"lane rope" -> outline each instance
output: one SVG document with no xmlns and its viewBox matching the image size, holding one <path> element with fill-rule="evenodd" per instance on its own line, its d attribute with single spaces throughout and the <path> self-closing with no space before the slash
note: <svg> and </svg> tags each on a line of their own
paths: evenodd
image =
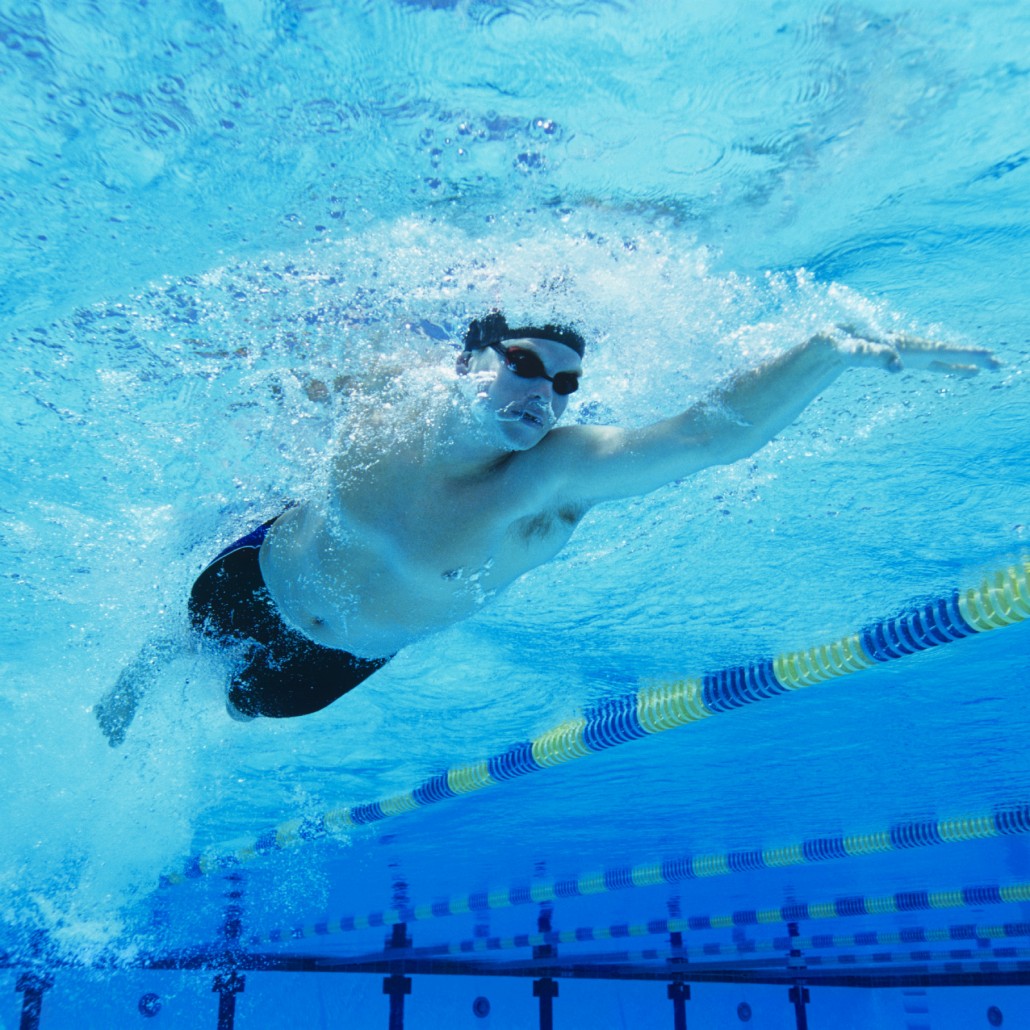
<svg viewBox="0 0 1030 1030">
<path fill-rule="evenodd" d="M 263 855 L 283 851 L 550 768 L 632 741 L 687 725 L 761 701 L 859 672 L 977 634 L 1013 625 L 1030 618 L 1030 558 L 1025 558 L 986 577 L 978 587 L 958 590 L 930 602 L 922 603 L 837 641 L 694 677 L 641 685 L 635 694 L 608 698 L 586 712 L 490 758 L 446 770 L 407 792 L 376 801 L 292 818 L 247 840 L 220 844 L 188 859 L 181 869 L 162 875 L 160 883 L 167 886 L 238 867 Z"/>
<path fill-rule="evenodd" d="M 1030 902 L 1030 881 L 1006 884 L 978 885 L 944 891 L 910 890 L 883 896 L 845 895 L 832 900 L 812 903 L 795 901 L 783 905 L 718 914 L 701 914 L 656 920 L 635 924 L 613 924 L 596 936 L 592 928 L 577 928 L 551 940 L 541 933 L 515 936 L 507 948 L 563 943 L 575 940 L 610 939 L 676 932 L 686 933 L 776 924 L 995 905 L 1015 905 Z M 544 903 L 573 896 L 568 891 L 556 892 L 553 885 L 536 885 L 532 888 L 521 888 L 463 896 L 425 906 L 406 907 L 360 916 L 346 916 L 269 931 L 249 938 L 251 947 L 391 926 L 396 923 L 421 923 L 438 918 L 531 903 Z M 472 950 L 491 950 L 499 937 L 474 940 Z M 620 879 L 618 887 L 652 886 Z M 442 947 L 468 951 L 470 947 L 460 943 Z M 594 877 L 579 877 L 576 884 L 592 883 Z M 580 890 L 579 895 L 599 893 Z"/>
</svg>

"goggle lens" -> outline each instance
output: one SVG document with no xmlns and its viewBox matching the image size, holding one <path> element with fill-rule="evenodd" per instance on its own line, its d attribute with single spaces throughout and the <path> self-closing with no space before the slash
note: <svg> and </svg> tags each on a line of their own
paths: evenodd
<svg viewBox="0 0 1030 1030">
<path fill-rule="evenodd" d="M 541 378 L 550 381 L 556 394 L 562 396 L 566 396 L 577 391 L 579 384 L 579 374 L 568 372 L 561 372 L 554 376 L 547 375 L 545 367 L 539 356 L 533 351 L 518 347 L 503 348 L 498 345 L 492 345 L 504 359 L 506 367 L 520 378 L 529 379 Z"/>
</svg>

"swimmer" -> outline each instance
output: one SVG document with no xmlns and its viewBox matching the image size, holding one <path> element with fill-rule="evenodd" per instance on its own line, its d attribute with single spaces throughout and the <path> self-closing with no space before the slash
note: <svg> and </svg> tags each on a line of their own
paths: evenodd
<svg viewBox="0 0 1030 1030">
<path fill-rule="evenodd" d="M 321 710 L 365 680 L 404 647 L 469 616 L 520 576 L 555 557 L 587 512 L 597 504 L 642 495 L 708 467 L 736 462 L 760 450 L 849 368 L 914 369 L 967 376 L 999 365 L 987 349 L 953 347 L 896 333 L 878 337 L 846 325 L 818 334 L 753 370 L 741 373 L 681 413 L 640 429 L 580 425 L 556 427 L 582 377 L 585 339 L 569 325 L 511 326 L 495 311 L 470 323 L 457 363 L 450 401 L 405 440 L 377 435 L 375 418 L 333 457 L 328 500 L 295 504 L 221 552 L 198 577 L 189 600 L 190 621 L 203 640 L 241 646 L 243 658 L 228 684 L 227 710 L 236 719 L 297 717 Z M 145 688 L 173 649 L 167 642 L 146 646 L 95 711 L 111 746 L 120 745 Z"/>
</svg>

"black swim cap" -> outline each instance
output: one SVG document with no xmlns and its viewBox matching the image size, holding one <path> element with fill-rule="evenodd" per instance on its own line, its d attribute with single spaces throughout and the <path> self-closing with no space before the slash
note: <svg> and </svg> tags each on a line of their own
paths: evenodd
<svg viewBox="0 0 1030 1030">
<path fill-rule="evenodd" d="M 504 340 L 526 338 L 532 338 L 552 340 L 570 347 L 582 358 L 585 350 L 585 340 L 579 332 L 567 325 L 546 324 L 541 326 L 533 326 L 509 327 L 504 316 L 497 310 L 481 319 L 475 319 L 470 324 L 464 338 L 464 351 L 480 350 Z"/>
</svg>

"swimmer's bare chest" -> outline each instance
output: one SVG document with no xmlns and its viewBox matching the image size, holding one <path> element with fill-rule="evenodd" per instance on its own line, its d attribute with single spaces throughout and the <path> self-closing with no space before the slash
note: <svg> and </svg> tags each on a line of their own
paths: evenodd
<svg viewBox="0 0 1030 1030">
<path fill-rule="evenodd" d="M 261 553 L 261 565 L 269 588 L 286 621 L 318 642 L 366 657 L 389 655 L 419 638 L 470 616 L 522 574 L 552 558 L 566 544 L 582 514 L 572 506 L 555 503 L 544 485 L 528 483 L 521 475 L 502 472 L 469 480 L 434 477 L 419 469 L 399 467 L 395 470 L 384 469 L 335 490 L 326 505 L 311 504 L 292 509 L 276 522 Z"/>
</svg>

